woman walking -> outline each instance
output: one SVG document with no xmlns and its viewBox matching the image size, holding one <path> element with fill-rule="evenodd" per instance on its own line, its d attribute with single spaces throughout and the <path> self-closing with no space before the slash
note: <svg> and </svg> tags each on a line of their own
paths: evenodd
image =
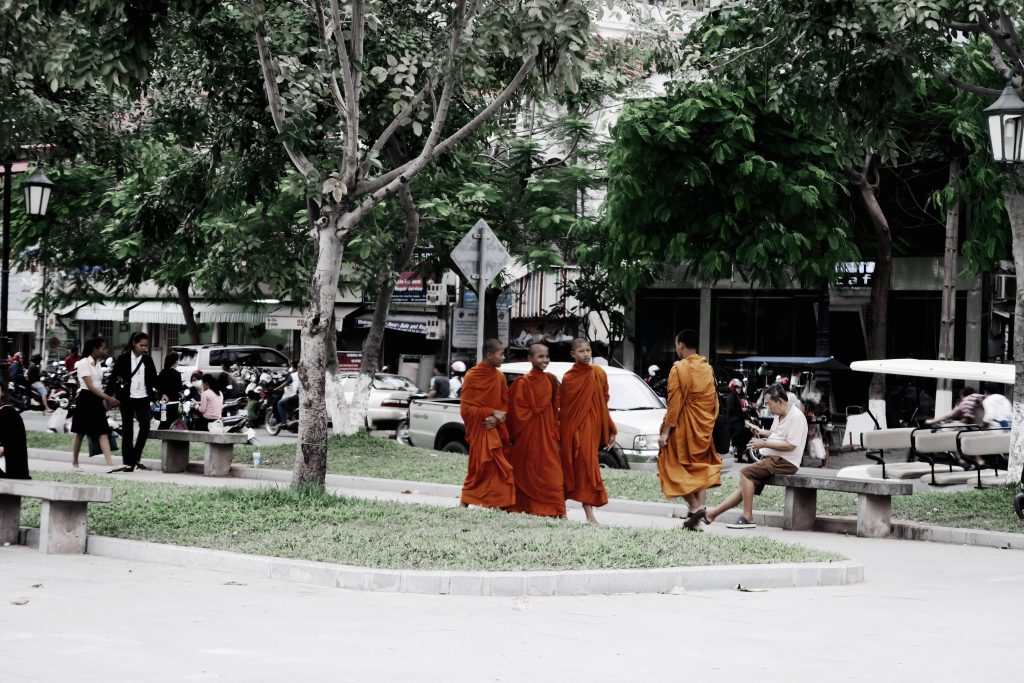
<svg viewBox="0 0 1024 683">
<path fill-rule="evenodd" d="M 152 400 L 156 393 L 157 374 L 154 362 L 149 354 L 149 335 L 142 331 L 132 334 L 128 343 L 114 364 L 110 380 L 121 406 L 123 445 L 122 454 L 124 466 L 118 471 L 130 472 L 136 469 L 149 469 L 141 461 L 141 455 L 150 431 Z M 134 422 L 138 425 L 137 433 Z"/>
<path fill-rule="evenodd" d="M 101 338 L 93 338 L 86 341 L 83 351 L 85 356 L 76 363 L 75 367 L 80 385 L 73 417 L 71 430 L 74 434 L 72 449 L 72 469 L 80 472 L 79 457 L 83 438 L 89 436 L 97 436 L 107 466 L 113 465 L 108 435 L 109 427 L 106 414 L 108 407 L 113 408 L 121 404 L 118 399 L 105 393 L 101 387 L 103 370 L 100 362 L 107 354 L 107 343 Z"/>
</svg>

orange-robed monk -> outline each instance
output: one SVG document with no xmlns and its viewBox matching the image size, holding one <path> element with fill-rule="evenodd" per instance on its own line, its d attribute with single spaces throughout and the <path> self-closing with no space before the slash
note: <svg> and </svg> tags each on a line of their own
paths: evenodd
<svg viewBox="0 0 1024 683">
<path fill-rule="evenodd" d="M 549 350 L 545 345 L 535 344 L 530 347 L 529 359 L 533 367 L 528 374 L 513 382 L 510 388 L 510 410 L 508 416 L 508 425 L 512 441 L 510 458 L 515 476 L 516 502 L 509 510 L 544 516 L 564 517 L 566 513 L 563 472 L 559 451 L 558 400 L 558 382 L 555 376 L 545 371 L 549 363 Z"/>
<path fill-rule="evenodd" d="M 509 435 L 506 425 L 506 416 L 509 409 L 509 390 L 504 376 L 498 369 L 504 360 L 504 345 L 498 339 L 487 339 L 484 344 L 482 361 L 466 373 L 461 389 L 460 413 L 465 424 L 467 439 L 470 449 L 467 474 L 462 488 L 461 506 L 475 505 L 492 508 L 508 508 L 516 502 L 512 466 L 508 458 Z"/>
<path fill-rule="evenodd" d="M 722 460 L 714 448 L 713 431 L 719 411 L 719 402 L 713 370 L 705 358 L 697 353 L 698 333 L 692 330 L 683 330 L 676 336 L 675 345 L 679 360 L 672 367 L 668 382 L 668 406 L 663 422 L 659 439 L 658 475 L 662 491 L 666 498 L 684 497 L 690 512 L 685 527 L 697 530 L 705 509 L 706 489 L 721 485 Z"/>
<path fill-rule="evenodd" d="M 588 523 L 597 524 L 592 508 L 605 505 L 608 499 L 601 475 L 597 452 L 601 447 L 612 448 L 617 430 L 611 418 L 608 408 L 609 393 L 607 377 L 602 368 L 591 365 L 592 355 L 590 341 L 578 337 L 572 342 L 571 355 L 575 363 L 563 377 L 560 402 L 560 450 L 564 476 L 565 497 L 582 502 Z"/>
</svg>

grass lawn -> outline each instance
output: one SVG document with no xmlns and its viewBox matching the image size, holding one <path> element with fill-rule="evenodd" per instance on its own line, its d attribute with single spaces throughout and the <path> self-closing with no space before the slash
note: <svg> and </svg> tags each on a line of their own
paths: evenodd
<svg viewBox="0 0 1024 683">
<path fill-rule="evenodd" d="M 843 559 L 837 555 L 757 537 L 736 538 L 688 532 L 680 528 L 665 530 L 601 527 L 486 510 L 447 508 L 339 497 L 309 489 L 215 489 L 124 481 L 71 473 L 43 473 L 38 478 L 114 486 L 113 503 L 89 505 L 89 529 L 94 534 L 239 552 L 383 568 L 478 570 L 636 568 L 823 561 Z M 38 503 L 26 499 L 21 523 L 38 527 Z"/>
<path fill-rule="evenodd" d="M 364 433 L 349 437 L 330 437 L 327 472 L 335 474 L 453 484 L 462 484 L 466 471 L 466 456 L 408 447 L 392 441 Z M 945 526 L 1022 533 L 1024 526 L 1013 513 L 1012 502 L 1016 487 L 1007 486 L 956 492 L 916 492 L 910 496 L 894 496 L 892 504 L 893 518 Z M 609 497 L 648 501 L 663 501 L 656 474 L 649 471 L 606 470 L 602 472 Z M 856 494 L 821 491 L 818 495 L 818 513 L 828 515 L 856 515 Z M 291 469 L 295 451 L 294 445 L 259 445 L 265 467 Z M 29 431 L 29 447 L 70 450 L 71 436 Z M 783 489 L 769 486 L 754 504 L 757 510 L 782 512 Z M 736 478 L 723 478 L 723 485 L 708 492 L 708 504 L 715 505 L 736 488 Z M 246 462 L 255 446 L 237 446 L 238 461 Z M 145 457 L 159 458 L 159 443 L 149 442 L 145 450 Z M 193 445 L 191 457 L 201 459 L 201 448 Z M 101 462 L 101 455 L 91 460 Z"/>
</svg>

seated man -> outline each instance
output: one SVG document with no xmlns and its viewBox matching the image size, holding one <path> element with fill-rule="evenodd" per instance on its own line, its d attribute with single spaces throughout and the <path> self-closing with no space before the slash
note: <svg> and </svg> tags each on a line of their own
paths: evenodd
<svg viewBox="0 0 1024 683">
<path fill-rule="evenodd" d="M 976 392 L 974 388 L 966 386 L 960 391 L 959 401 L 951 412 L 945 415 L 926 421 L 926 424 L 931 425 L 949 421 L 958 421 L 970 424 L 976 423 L 975 411 L 982 405 L 985 398 L 985 394 Z"/>
<path fill-rule="evenodd" d="M 702 519 L 694 520 L 694 524 L 699 522 L 710 523 L 724 512 L 734 507 L 742 500 L 743 513 L 737 522 L 726 525 L 730 528 L 754 528 L 752 506 L 754 496 L 760 494 L 764 487 L 764 481 L 775 474 L 793 474 L 797 472 L 804 452 L 808 430 L 807 420 L 800 408 L 789 401 L 786 388 L 780 384 L 773 384 L 766 389 L 764 396 L 766 405 L 775 417 L 769 431 L 752 424 L 747 424 L 755 436 L 750 442 L 750 447 L 760 449 L 760 460 L 739 470 L 739 487 L 719 505 L 708 509 Z"/>
</svg>

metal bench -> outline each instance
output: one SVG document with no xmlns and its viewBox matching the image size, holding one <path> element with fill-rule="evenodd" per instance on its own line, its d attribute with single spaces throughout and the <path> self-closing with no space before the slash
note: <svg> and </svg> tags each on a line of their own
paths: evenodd
<svg viewBox="0 0 1024 683">
<path fill-rule="evenodd" d="M 161 440 L 161 470 L 166 473 L 180 473 L 186 471 L 189 460 L 189 446 L 192 442 L 205 444 L 204 476 L 225 476 L 229 474 L 235 445 L 245 443 L 249 440 L 245 434 L 231 433 L 214 433 L 201 431 L 179 430 L 155 430 L 150 432 L 150 438 Z"/>
<path fill-rule="evenodd" d="M 959 438 L 961 434 L 978 431 L 976 427 L 972 425 L 953 424 L 941 426 L 916 429 L 913 435 L 914 451 L 919 458 L 929 464 L 931 472 L 931 483 L 935 485 L 935 465 L 939 463 L 948 465 L 950 473 L 954 471 L 953 465 L 958 461 L 957 455 Z"/>
<path fill-rule="evenodd" d="M 112 502 L 112 487 L 32 480 L 0 479 L 0 543 L 17 544 L 19 540 L 21 503 L 22 496 L 42 500 L 40 519 L 39 550 L 44 553 L 80 554 L 86 551 L 86 530 L 87 506 L 89 502 Z"/>
<path fill-rule="evenodd" d="M 887 538 L 891 529 L 891 495 L 912 495 L 914 485 L 909 482 L 843 479 L 819 473 L 809 474 L 799 472 L 792 475 L 775 475 L 765 481 L 766 485 L 786 487 L 783 517 L 783 528 L 789 530 L 812 530 L 816 519 L 816 503 L 818 490 L 858 493 L 857 522 L 857 535 L 862 537 Z"/>
<path fill-rule="evenodd" d="M 983 469 L 989 468 L 998 473 L 998 456 L 1008 456 L 1010 448 L 1010 428 L 990 429 L 978 431 L 961 432 L 957 434 L 956 445 L 956 450 L 961 457 L 982 457 L 986 458 L 984 463 L 975 463 L 977 471 L 978 483 L 976 488 L 983 488 L 981 474 Z"/>
<path fill-rule="evenodd" d="M 862 432 L 860 439 L 862 448 L 866 449 L 865 457 L 880 464 L 882 469 L 882 478 L 887 479 L 885 455 L 885 450 L 900 449 L 908 449 L 913 453 L 914 444 L 912 438 L 912 433 L 916 430 L 912 428 L 894 428 L 892 429 L 880 429 Z"/>
</svg>

